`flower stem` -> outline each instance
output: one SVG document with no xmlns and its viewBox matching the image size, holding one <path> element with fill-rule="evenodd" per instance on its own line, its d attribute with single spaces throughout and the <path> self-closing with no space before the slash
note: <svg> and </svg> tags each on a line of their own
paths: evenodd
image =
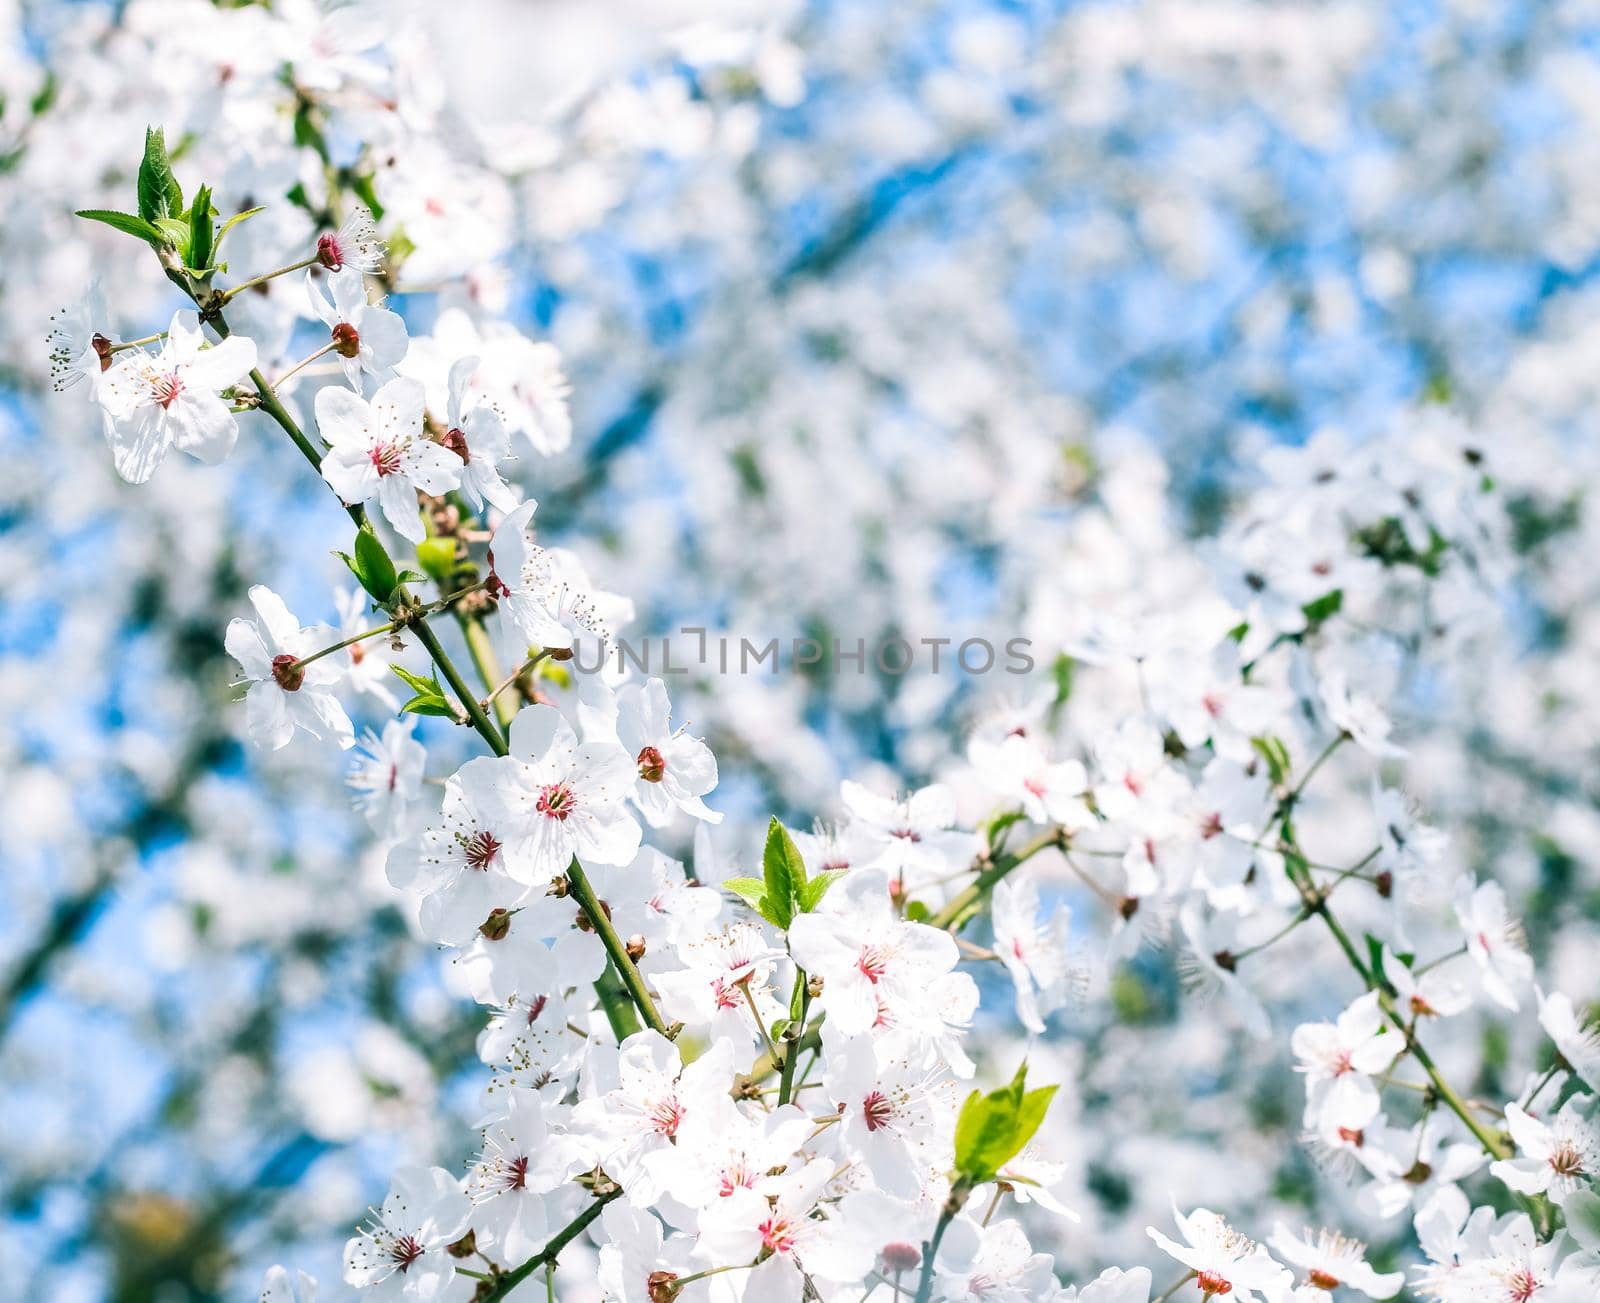
<svg viewBox="0 0 1600 1303">
<path fill-rule="evenodd" d="M 514 1269 L 498 1276 L 488 1291 L 480 1291 L 475 1298 L 475 1303 L 496 1303 L 507 1296 L 526 1279 L 542 1267 L 554 1263 L 568 1244 L 579 1236 L 599 1217 L 605 1206 L 620 1196 L 622 1192 L 618 1187 L 599 1197 L 571 1222 L 548 1241 L 541 1251 Z"/>
<path fill-rule="evenodd" d="M 319 260 L 317 252 L 307 258 L 254 277 L 226 290 L 221 293 L 219 306 L 224 306 L 241 292 L 265 283 L 271 280 L 311 266 Z"/>
<path fill-rule="evenodd" d="M 569 890 L 585 913 L 600 939 L 646 1025 L 662 1035 L 669 1035 L 668 1027 L 657 1009 L 642 977 L 587 878 L 578 860 L 574 857 L 567 872 Z"/>
<path fill-rule="evenodd" d="M 810 1000 L 808 976 L 797 964 L 795 982 L 790 1004 L 790 1019 L 784 1033 L 786 1048 L 783 1056 L 777 1102 L 779 1106 L 790 1103 L 795 1089 L 795 1069 L 800 1053 L 801 1039 L 805 1030 Z"/>
<path fill-rule="evenodd" d="M 981 902 L 995 884 L 1020 865 L 1047 848 L 1064 844 L 1064 832 L 1053 827 L 1015 852 L 998 858 L 979 871 L 977 879 L 927 920 L 929 925 L 949 930 L 958 930 L 965 921 L 972 907 Z"/>
</svg>

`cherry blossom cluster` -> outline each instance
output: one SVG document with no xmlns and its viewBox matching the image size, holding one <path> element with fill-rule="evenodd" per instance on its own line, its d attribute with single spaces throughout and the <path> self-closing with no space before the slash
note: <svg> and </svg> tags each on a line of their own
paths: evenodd
<svg viewBox="0 0 1600 1303">
<path fill-rule="evenodd" d="M 713 750 L 675 717 L 666 684 L 612 661 L 586 675 L 573 652 L 634 622 L 631 599 L 603 588 L 577 553 L 540 541 L 544 468 L 570 441 L 569 388 L 556 351 L 502 319 L 479 271 L 505 182 L 391 118 L 390 101 L 417 92 L 372 57 L 382 30 L 353 9 L 328 18 L 286 6 L 248 76 L 294 106 L 294 139 L 210 187 L 169 131 L 151 130 L 122 207 L 81 213 L 135 247 L 187 304 L 122 334 L 95 290 L 53 322 L 50 368 L 96 415 L 118 475 L 157 491 L 182 454 L 215 465 L 253 439 L 291 444 L 332 497 L 317 520 L 354 581 L 322 604 L 337 620 L 306 625 L 263 585 L 224 632 L 246 733 L 267 752 L 315 742 L 349 753 L 348 788 L 419 945 L 439 948 L 452 989 L 483 1005 L 481 1150 L 462 1164 L 406 1166 L 345 1251 L 344 1282 L 365 1297 L 452 1300 L 538 1297 L 573 1258 L 595 1252 L 599 1296 L 619 1300 L 1262 1300 L 1415 1294 L 1449 1303 L 1575 1303 L 1600 1291 L 1599 1125 L 1600 1043 L 1579 1003 L 1537 976 L 1506 885 L 1462 865 L 1459 821 L 1428 812 L 1409 790 L 1433 703 L 1471 695 L 1472 666 L 1501 657 L 1528 524 L 1527 467 L 1438 404 L 1396 411 L 1388 432 L 1358 445 L 1332 433 L 1262 455 L 1260 479 L 1205 548 L 1158 526 L 1161 470 L 1137 451 L 1092 468 L 1097 502 L 1025 555 L 1027 634 L 1051 671 L 1031 691 L 976 700 L 961 753 L 929 756 L 924 783 L 878 773 L 838 785 L 835 821 L 722 830 Z M 1145 1229 L 1153 1256 L 1068 1285 L 1043 1245 L 1078 1234 L 1080 1128 L 1049 1040 L 1132 967 L 1173 952 L 1202 1025 L 1264 1045 L 1304 1079 L 1304 1154 L 1344 1203 L 1340 1224 L 1236 1229 L 1238 1198 L 1220 1156 L 1209 1195 Z M 1485 1099 L 1476 1030 L 1488 1014 L 1514 1020 L 1520 1091 Z M 404 148 L 333 161 L 351 101 L 378 115 Z M 437 279 L 453 297 L 424 334 L 383 298 Z M 1337 1002 L 1324 1020 L 1281 971 L 1310 954 Z M 709 704 L 728 733 L 759 736 L 761 711 Z M 315 1285 L 274 1268 L 262 1297 L 307 1301 Z M 1353 1234 L 1404 1242 L 1408 1222 L 1419 1253 L 1371 1255 Z M 384 720 L 359 737 L 351 713 Z"/>
</svg>

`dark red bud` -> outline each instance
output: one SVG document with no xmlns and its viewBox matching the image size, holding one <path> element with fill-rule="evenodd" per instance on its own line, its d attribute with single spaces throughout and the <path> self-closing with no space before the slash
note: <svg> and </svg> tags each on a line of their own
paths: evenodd
<svg viewBox="0 0 1600 1303">
<path fill-rule="evenodd" d="M 304 680 L 304 669 L 297 657 L 289 654 L 281 654 L 274 657 L 272 663 L 272 674 L 275 681 L 284 691 L 291 692 L 299 690 Z"/>
</svg>

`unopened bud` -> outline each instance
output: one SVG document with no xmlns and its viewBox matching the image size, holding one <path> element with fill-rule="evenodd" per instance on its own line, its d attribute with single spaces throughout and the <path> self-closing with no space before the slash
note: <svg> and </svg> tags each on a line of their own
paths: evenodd
<svg viewBox="0 0 1600 1303">
<path fill-rule="evenodd" d="M 646 952 L 646 940 L 643 935 L 636 933 L 629 937 L 625 944 L 625 950 L 630 960 L 637 963 L 643 958 Z"/>
<path fill-rule="evenodd" d="M 593 921 L 586 910 L 579 909 L 576 915 L 575 924 L 581 930 L 586 932 L 594 930 Z M 600 907 L 608 921 L 611 917 L 611 911 L 608 904 L 604 901 L 599 901 Z"/>
<path fill-rule="evenodd" d="M 659 783 L 663 780 L 665 772 L 665 761 L 660 751 L 652 746 L 645 746 L 637 755 L 638 776 L 644 781 L 652 783 Z"/>
<path fill-rule="evenodd" d="M 345 358 L 356 358 L 360 350 L 360 338 L 359 333 L 354 326 L 347 322 L 340 322 L 332 328 L 331 334 L 334 352 Z"/>
<path fill-rule="evenodd" d="M 885 1275 L 892 1275 L 912 1270 L 920 1264 L 922 1256 L 921 1250 L 912 1244 L 897 1242 L 886 1245 L 880 1252 Z"/>
<path fill-rule="evenodd" d="M 464 1236 L 447 1246 L 447 1252 L 453 1257 L 460 1259 L 471 1257 L 476 1251 L 475 1232 L 470 1228 Z"/>
<path fill-rule="evenodd" d="M 439 441 L 441 446 L 456 454 L 464 464 L 470 464 L 471 458 L 466 438 L 464 433 L 459 427 L 451 427 Z"/>
<path fill-rule="evenodd" d="M 336 234 L 331 232 L 319 236 L 317 243 L 317 261 L 328 270 L 337 271 L 343 268 L 344 262 L 344 255 Z"/>
<path fill-rule="evenodd" d="M 495 907 L 478 929 L 483 937 L 490 941 L 499 941 L 504 939 L 510 930 L 511 922 L 511 913 L 503 907 Z"/>
<path fill-rule="evenodd" d="M 812 974 L 807 977 L 807 993 L 810 998 L 815 999 L 820 997 L 824 988 L 824 980 L 820 975 Z"/>
<path fill-rule="evenodd" d="M 272 675 L 276 683 L 286 692 L 298 691 L 304 682 L 304 669 L 299 659 L 291 654 L 279 654 L 272 659 Z"/>
</svg>

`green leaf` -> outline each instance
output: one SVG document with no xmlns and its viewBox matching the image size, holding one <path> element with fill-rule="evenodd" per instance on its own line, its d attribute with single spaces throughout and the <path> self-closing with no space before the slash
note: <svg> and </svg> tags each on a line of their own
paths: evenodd
<svg viewBox="0 0 1600 1303">
<path fill-rule="evenodd" d="M 350 183 L 352 189 L 368 209 L 375 221 L 382 219 L 384 211 L 383 205 L 377 199 L 371 174 L 363 174 L 353 177 Z"/>
<path fill-rule="evenodd" d="M 190 210 L 189 225 L 189 243 L 188 266 L 197 271 L 204 271 L 210 268 L 215 248 L 215 232 L 210 188 L 202 185 L 196 194 Z"/>
<path fill-rule="evenodd" d="M 380 604 L 389 602 L 397 585 L 398 578 L 393 563 L 374 534 L 363 528 L 356 534 L 354 558 L 340 553 L 365 590 Z"/>
<path fill-rule="evenodd" d="M 1026 1062 L 1008 1085 L 987 1093 L 974 1090 L 965 1101 L 958 1119 L 955 1135 L 955 1165 L 958 1181 L 970 1186 L 992 1181 L 1003 1166 L 1018 1154 L 1040 1127 L 1056 1090 L 1054 1085 L 1030 1091 L 1026 1089 Z"/>
<path fill-rule="evenodd" d="M 806 881 L 797 892 L 797 901 L 800 912 L 809 913 L 815 910 L 830 887 L 836 881 L 845 874 L 845 870 L 835 869 L 824 871 Z"/>
<path fill-rule="evenodd" d="M 457 712 L 443 696 L 428 694 L 420 694 L 407 701 L 401 708 L 401 713 L 411 713 L 420 715 L 455 718 Z"/>
<path fill-rule="evenodd" d="M 409 671 L 398 664 L 391 664 L 390 669 L 416 692 L 423 695 L 443 696 L 442 688 L 436 677 L 426 679 Z"/>
<path fill-rule="evenodd" d="M 436 677 L 426 679 L 409 671 L 398 665 L 391 665 L 392 671 L 418 694 L 401 706 L 401 713 L 457 718 L 457 713 L 454 707 L 444 695 L 443 690 Z"/>
<path fill-rule="evenodd" d="M 147 128 L 144 155 L 138 174 L 137 185 L 139 215 L 152 222 L 162 217 L 178 218 L 184 210 L 182 191 L 171 169 L 163 128 Z"/>
<path fill-rule="evenodd" d="M 110 225 L 116 229 L 144 240 L 154 245 L 162 242 L 163 237 L 161 231 L 151 222 L 139 216 L 108 210 L 77 210 L 76 216 Z"/>
<path fill-rule="evenodd" d="M 219 251 L 223 240 L 230 230 L 251 217 L 265 210 L 264 206 L 257 206 L 235 214 L 225 221 L 217 233 L 215 247 Z"/>
<path fill-rule="evenodd" d="M 1268 776 L 1273 786 L 1280 786 L 1286 781 L 1291 765 L 1289 754 L 1285 745 L 1277 738 L 1270 736 L 1261 736 L 1251 738 L 1251 745 L 1263 758 L 1268 767 Z"/>
<path fill-rule="evenodd" d="M 1311 602 L 1304 604 L 1302 610 L 1308 623 L 1309 631 L 1313 631 L 1330 618 L 1341 610 L 1343 597 L 1342 589 L 1337 588 Z"/>
<path fill-rule="evenodd" d="M 721 884 L 724 889 L 730 891 L 759 912 L 765 891 L 765 884 L 761 879 L 745 876 L 728 878 Z"/>
<path fill-rule="evenodd" d="M 175 217 L 158 217 L 154 223 L 160 233 L 160 240 L 178 251 L 186 265 L 189 260 L 189 252 L 190 228 L 188 222 Z"/>
<path fill-rule="evenodd" d="M 424 571 L 437 581 L 442 582 L 448 579 L 456 568 L 458 551 L 457 540 L 452 537 L 433 536 L 424 539 L 417 547 L 417 558 Z"/>
<path fill-rule="evenodd" d="M 799 892 L 807 883 L 806 870 L 802 859 L 787 830 L 777 818 L 770 819 L 762 860 L 767 902 L 777 916 L 771 920 L 780 928 L 787 929 L 792 921 Z"/>
</svg>

